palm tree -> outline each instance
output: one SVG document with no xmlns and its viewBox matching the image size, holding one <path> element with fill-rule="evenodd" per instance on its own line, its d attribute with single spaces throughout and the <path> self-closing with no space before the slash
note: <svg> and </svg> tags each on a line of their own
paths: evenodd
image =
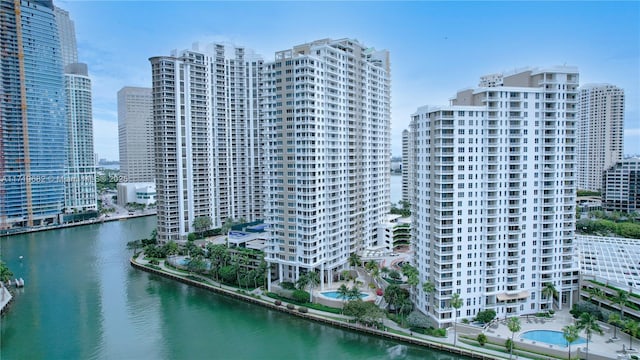
<svg viewBox="0 0 640 360">
<path fill-rule="evenodd" d="M 310 289 L 309 294 L 310 292 L 310 302 L 313 302 L 313 289 L 320 284 L 320 278 L 318 273 L 314 271 L 309 271 L 306 275 L 306 280 L 307 284 L 306 284 Z"/>
<path fill-rule="evenodd" d="M 563 336 L 564 338 L 567 342 L 568 352 L 568 359 L 571 360 L 571 344 L 579 338 L 579 330 L 576 326 L 572 325 L 568 325 L 562 328 L 563 332 Z"/>
<path fill-rule="evenodd" d="M 512 317 L 507 320 L 507 325 L 509 329 L 512 333 L 511 339 L 510 354 L 510 360 L 512 357 L 512 355 L 514 344 L 513 340 L 515 333 L 521 330 L 521 326 L 520 319 L 517 317 Z"/>
<path fill-rule="evenodd" d="M 630 319 L 624 322 L 625 331 L 629 334 L 629 350 L 632 350 L 632 340 L 634 336 L 635 338 L 640 330 L 640 325 L 635 321 L 631 319 Z"/>
<path fill-rule="evenodd" d="M 579 319 L 576 324 L 578 329 L 585 332 L 587 339 L 586 353 L 586 357 L 588 360 L 589 343 L 594 332 L 602 335 L 603 332 L 598 323 L 596 316 L 592 314 L 584 312 L 586 313 L 582 313 Z"/>
<path fill-rule="evenodd" d="M 457 292 L 452 295 L 450 302 L 451 307 L 454 309 L 454 314 L 453 312 L 454 318 L 454 346 L 456 345 L 457 331 L 457 325 L 456 321 L 457 315 L 457 311 L 462 307 L 463 303 L 463 301 L 459 294 Z"/>
<path fill-rule="evenodd" d="M 340 286 L 337 290 L 338 296 L 343 299 L 343 303 L 348 298 L 350 290 L 347 286 L 347 285 L 343 283 Z"/>
<path fill-rule="evenodd" d="M 349 300 L 355 300 L 360 298 L 360 291 L 358 287 L 354 285 L 353 287 L 348 290 L 347 296 Z"/>
<path fill-rule="evenodd" d="M 354 252 L 355 253 L 351 253 L 348 260 L 350 266 L 355 267 L 360 266 L 361 262 L 361 258 L 358 254 Z"/>
<path fill-rule="evenodd" d="M 628 292 L 627 292 L 623 290 L 618 290 L 616 295 L 614 298 L 614 303 L 618 304 L 620 307 L 620 318 L 623 319 L 624 317 L 624 307 L 628 302 Z"/>
<path fill-rule="evenodd" d="M 426 281 L 425 283 L 424 281 L 422 288 L 425 293 L 429 296 L 428 301 L 429 299 L 428 303 L 430 304 L 432 303 L 432 299 L 431 294 L 433 294 L 435 291 L 435 287 L 434 283 L 430 281 Z"/>
<path fill-rule="evenodd" d="M 620 325 L 621 325 L 621 320 L 620 316 L 616 313 L 610 313 L 608 319 L 608 323 L 612 325 L 613 325 L 614 330 L 614 334 L 613 339 L 617 339 L 617 326 Z"/>
<path fill-rule="evenodd" d="M 553 298 L 557 293 L 557 291 L 553 283 L 549 282 L 548 282 L 544 284 L 544 288 L 542 290 L 542 295 L 546 297 L 548 300 L 548 306 L 547 310 L 552 310 L 552 304 Z"/>
<path fill-rule="evenodd" d="M 602 302 L 603 297 L 604 299 L 604 293 L 601 288 L 595 287 L 593 287 L 588 289 L 589 297 L 590 302 L 591 300 L 592 302 L 595 297 L 597 299 L 598 303 L 598 307 L 601 308 Z"/>
</svg>

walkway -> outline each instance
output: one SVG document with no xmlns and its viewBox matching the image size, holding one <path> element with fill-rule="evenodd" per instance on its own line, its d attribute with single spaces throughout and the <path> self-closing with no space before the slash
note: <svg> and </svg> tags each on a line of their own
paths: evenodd
<svg viewBox="0 0 640 360">
<path fill-rule="evenodd" d="M 454 342 L 452 329 L 449 329 L 447 338 L 440 338 L 419 334 L 412 333 L 407 329 L 403 329 L 396 323 L 384 317 L 382 324 L 392 331 L 387 334 L 411 340 L 418 345 L 426 346 L 427 344 L 419 344 L 420 341 L 445 345 L 452 346 Z M 308 313 L 317 317 L 330 320 L 344 321 L 344 327 L 348 327 L 354 329 L 360 329 L 371 334 L 374 330 L 361 325 L 348 323 L 351 317 L 338 314 L 329 313 L 313 309 L 308 309 Z M 465 344 L 458 340 L 456 347 L 460 349 L 466 349 L 479 354 L 495 359 L 507 359 L 509 356 L 501 352 L 494 351 Z M 192 274 L 195 277 L 212 286 L 237 293 L 238 288 L 218 283 L 209 278 L 200 275 Z M 161 261 L 158 267 L 168 273 L 185 277 L 185 273 L 171 269 L 165 266 L 164 261 Z M 274 304 L 276 300 L 264 295 L 258 288 L 251 293 L 261 295 L 260 300 Z M 149 263 L 141 254 L 134 260 L 138 263 L 144 265 Z"/>
</svg>

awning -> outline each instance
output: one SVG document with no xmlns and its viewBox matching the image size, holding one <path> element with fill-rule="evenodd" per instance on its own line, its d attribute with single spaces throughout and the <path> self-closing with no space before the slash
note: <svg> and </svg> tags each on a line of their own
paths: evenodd
<svg viewBox="0 0 640 360">
<path fill-rule="evenodd" d="M 527 291 L 522 291 L 515 294 L 501 293 L 496 295 L 498 301 L 502 301 L 515 300 L 525 299 L 529 297 L 529 292 Z"/>
</svg>

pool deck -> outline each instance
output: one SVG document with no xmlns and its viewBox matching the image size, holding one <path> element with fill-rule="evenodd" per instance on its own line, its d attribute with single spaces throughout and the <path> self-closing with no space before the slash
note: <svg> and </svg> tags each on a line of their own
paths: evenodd
<svg viewBox="0 0 640 360">
<path fill-rule="evenodd" d="M 533 330 L 550 330 L 561 331 L 565 325 L 575 324 L 575 320 L 569 312 L 569 308 L 556 312 L 553 318 L 549 319 L 538 318 L 533 316 L 525 317 L 521 317 L 521 331 L 517 332 L 514 337 L 516 344 L 520 342 L 528 344 L 534 344 L 543 348 L 548 348 L 568 351 L 568 348 L 555 345 L 550 345 L 537 341 L 522 339 L 520 335 L 525 332 Z M 623 343 L 628 350 L 629 344 L 629 336 L 618 329 L 617 334 L 619 340 L 613 341 L 608 340 L 613 336 L 614 331 L 612 325 L 606 324 L 601 322 L 600 325 L 604 333 L 603 335 L 596 334 L 592 334 L 592 338 L 589 344 L 589 354 L 599 355 L 606 358 L 612 359 L 625 358 L 622 353 Z M 486 334 L 500 337 L 505 339 L 511 338 L 511 334 L 504 320 L 501 320 L 488 327 L 485 331 Z M 572 355 L 576 352 L 578 348 L 586 349 L 586 344 L 577 344 L 571 346 Z M 635 349 L 640 348 L 640 341 L 634 340 L 633 344 Z M 586 339 L 586 335 L 580 331 L 580 336 Z M 635 351 L 633 354 L 639 355 Z"/>
</svg>

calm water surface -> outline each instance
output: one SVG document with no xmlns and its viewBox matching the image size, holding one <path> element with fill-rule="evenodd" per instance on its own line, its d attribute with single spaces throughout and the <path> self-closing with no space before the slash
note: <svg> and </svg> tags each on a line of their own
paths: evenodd
<svg viewBox="0 0 640 360">
<path fill-rule="evenodd" d="M 126 250 L 126 241 L 146 237 L 155 226 L 155 217 L 142 218 L 10 237 L 0 238 L 0 254 L 16 275 L 25 279 L 26 287 L 17 291 L 15 300 L 9 311 L 0 321 L 0 359 L 245 359 L 461 359 L 456 356 L 349 332 L 296 318 L 197 289 L 131 268 L 128 262 L 130 251 Z"/>
</svg>

